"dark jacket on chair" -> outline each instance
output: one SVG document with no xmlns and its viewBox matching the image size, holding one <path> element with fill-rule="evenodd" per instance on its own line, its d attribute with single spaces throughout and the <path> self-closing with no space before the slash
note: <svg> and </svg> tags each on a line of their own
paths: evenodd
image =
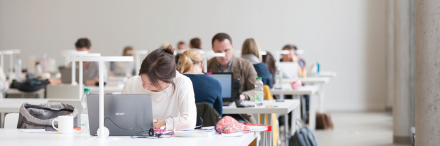
<svg viewBox="0 0 440 146">
<path fill-rule="evenodd" d="M 204 127 L 209 126 L 215 126 L 217 123 L 221 118 L 220 114 L 208 103 L 196 103 L 197 111 L 197 116 L 202 118 L 203 120 L 203 125 Z"/>
</svg>

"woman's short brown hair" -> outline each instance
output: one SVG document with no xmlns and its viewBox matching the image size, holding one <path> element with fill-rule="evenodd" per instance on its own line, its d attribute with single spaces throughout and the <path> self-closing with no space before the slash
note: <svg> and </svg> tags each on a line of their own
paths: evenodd
<svg viewBox="0 0 440 146">
<path fill-rule="evenodd" d="M 190 47 L 193 48 L 197 49 L 201 49 L 201 40 L 198 38 L 194 38 L 190 40 Z"/>
<path fill-rule="evenodd" d="M 172 83 L 173 85 L 173 78 L 176 77 L 176 65 L 174 59 L 174 48 L 173 50 L 170 44 L 167 48 L 160 48 L 155 50 L 148 55 L 143 61 L 141 65 L 141 67 L 139 71 L 139 75 L 143 74 L 147 75 L 149 80 L 153 86 L 158 87 L 159 87 L 159 85 L 158 81 L 160 80 L 167 83 Z"/>
</svg>

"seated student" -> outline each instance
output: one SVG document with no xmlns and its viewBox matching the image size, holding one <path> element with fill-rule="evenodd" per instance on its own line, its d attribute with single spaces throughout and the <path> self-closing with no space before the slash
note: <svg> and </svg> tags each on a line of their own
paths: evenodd
<svg viewBox="0 0 440 146">
<path fill-rule="evenodd" d="M 84 60 L 83 65 L 83 77 L 85 85 L 95 85 L 97 81 L 98 83 L 99 81 L 99 66 L 98 62 L 85 62 Z M 75 44 L 75 46 L 77 51 L 88 51 L 90 54 L 92 50 L 92 49 L 90 40 L 86 38 L 79 38 Z M 104 80 L 106 80 L 107 76 L 107 72 L 105 67 L 104 66 L 105 71 L 104 76 Z M 79 67 L 78 62 L 76 62 L 76 67 Z M 69 64 L 69 68 L 71 65 L 72 64 Z"/>
<path fill-rule="evenodd" d="M 128 77 L 131 77 L 135 69 L 135 65 L 134 62 L 114 62 L 113 74 L 114 73 L 116 75 L 120 75 Z M 124 48 L 122 56 L 133 56 L 133 53 L 129 53 L 129 51 L 133 51 L 134 50 L 133 47 L 129 46 L 128 46 Z"/>
<path fill-rule="evenodd" d="M 281 62 L 294 62 L 296 63 L 298 67 L 297 66 L 298 72 L 298 77 L 301 77 L 302 75 L 302 71 L 306 66 L 305 61 L 303 59 L 299 58 L 297 54 L 296 53 L 297 47 L 294 45 L 285 45 L 282 50 L 288 50 L 289 52 L 289 54 L 283 54 L 283 59 L 282 57 Z"/>
<path fill-rule="evenodd" d="M 194 38 L 190 40 L 190 44 L 189 45 L 190 49 L 194 49 L 198 51 L 198 52 L 202 54 L 206 53 L 202 50 L 201 45 L 201 41 L 200 39 L 196 37 L 197 38 Z"/>
<path fill-rule="evenodd" d="M 276 66 L 275 62 L 276 62 L 273 56 L 270 52 L 267 51 L 266 55 L 263 55 L 262 58 L 263 62 L 265 63 L 268 68 L 270 73 L 272 76 L 273 80 L 273 84 L 275 84 L 276 81 L 275 76 L 276 70 Z"/>
<path fill-rule="evenodd" d="M 0 65 L 0 97 L 2 97 L 2 94 L 6 92 L 9 88 L 9 83 L 6 81 L 6 77 L 4 73 L 2 68 L 1 67 Z"/>
<path fill-rule="evenodd" d="M 203 68 L 203 59 L 201 55 L 198 51 L 194 50 L 189 50 L 182 53 L 178 62 L 179 66 L 178 71 L 191 79 L 193 86 L 195 97 L 195 102 L 198 103 L 204 102 L 208 103 L 222 116 L 222 88 L 220 82 L 210 76 L 206 75 L 202 72 Z"/>
<path fill-rule="evenodd" d="M 180 56 L 181 54 L 182 53 L 187 50 L 186 48 L 186 44 L 182 41 L 180 41 L 179 43 L 178 41 L 177 48 L 175 56 L 175 62 L 177 65 Z M 166 48 L 168 46 L 162 46 L 162 48 Z"/>
<path fill-rule="evenodd" d="M 273 85 L 273 78 L 269 71 L 269 70 L 265 63 L 262 63 L 261 60 L 260 50 L 259 46 L 256 41 L 252 38 L 249 38 L 245 40 L 243 44 L 241 54 L 243 59 L 245 59 L 251 62 L 253 65 L 258 75 L 258 77 L 262 77 L 262 80 L 264 85 L 268 85 L 271 89 Z"/>
<path fill-rule="evenodd" d="M 175 63 L 173 57 L 174 50 L 170 46 L 165 49 L 157 49 L 150 53 L 142 62 L 139 75 L 132 77 L 126 81 L 121 94 L 151 94 L 152 98 L 152 104 L 153 118 L 157 120 L 153 125 L 155 129 L 165 126 L 170 131 L 173 127 L 173 120 L 165 120 L 169 116 L 173 117 L 174 121 L 174 125 L 176 130 L 186 129 L 195 127 L 197 114 L 194 95 L 193 86 L 191 80 L 187 77 L 177 72 Z"/>
<path fill-rule="evenodd" d="M 179 41 L 181 42 L 178 42 L 177 47 L 178 50 L 182 50 L 182 51 L 186 50 L 186 45 L 183 41 Z"/>
<path fill-rule="evenodd" d="M 224 33 L 217 33 L 212 39 L 212 50 L 216 53 L 225 53 L 225 57 L 216 57 L 209 60 L 207 64 L 207 68 L 208 72 L 233 72 L 233 79 L 240 79 L 240 85 L 244 93 L 240 95 L 240 99 L 244 100 L 245 99 L 249 100 L 253 100 L 254 95 L 253 91 L 254 87 L 254 83 L 256 82 L 257 74 L 252 64 L 248 61 L 244 59 L 235 57 L 233 54 L 234 46 L 231 38 L 228 34 Z"/>
</svg>

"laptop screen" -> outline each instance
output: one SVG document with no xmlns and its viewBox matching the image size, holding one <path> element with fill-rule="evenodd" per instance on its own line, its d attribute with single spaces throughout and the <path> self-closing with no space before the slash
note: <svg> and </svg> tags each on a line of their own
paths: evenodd
<svg viewBox="0 0 440 146">
<path fill-rule="evenodd" d="M 231 98 L 232 92 L 232 77 L 233 79 L 232 73 L 213 73 L 208 75 L 219 81 L 221 85 L 222 89 L 222 98 Z"/>
</svg>

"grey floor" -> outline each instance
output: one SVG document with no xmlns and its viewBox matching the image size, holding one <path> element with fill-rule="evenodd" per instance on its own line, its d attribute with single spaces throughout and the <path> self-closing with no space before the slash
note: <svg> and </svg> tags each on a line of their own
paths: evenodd
<svg viewBox="0 0 440 146">
<path fill-rule="evenodd" d="M 334 124 L 334 130 L 325 131 L 323 130 L 318 130 L 315 132 L 315 136 L 317 139 L 320 146 L 410 146 L 408 145 L 400 145 L 392 144 L 392 112 L 333 112 L 329 114 L 331 114 L 332 120 Z"/>
</svg>

